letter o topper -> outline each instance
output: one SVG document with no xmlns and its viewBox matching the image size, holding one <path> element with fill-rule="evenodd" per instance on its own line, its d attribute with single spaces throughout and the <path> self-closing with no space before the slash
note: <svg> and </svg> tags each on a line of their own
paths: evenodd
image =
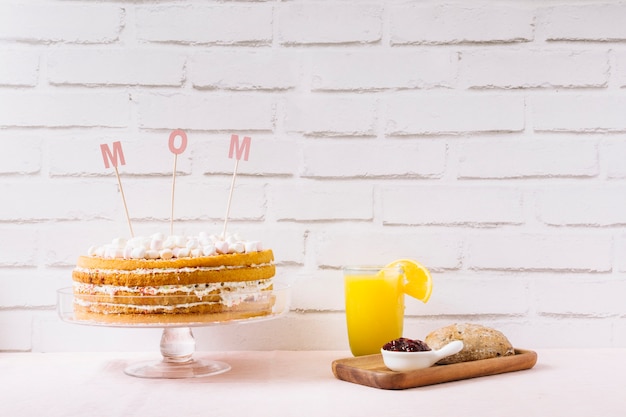
<svg viewBox="0 0 626 417">
<path fill-rule="evenodd" d="M 182 153 L 185 151 L 187 144 L 187 136 L 184 131 L 180 129 L 176 129 L 170 134 L 169 139 L 169 150 L 173 153 L 177 155 Z M 179 147 L 175 147 L 175 141 L 177 136 L 181 137 L 181 142 Z"/>
</svg>

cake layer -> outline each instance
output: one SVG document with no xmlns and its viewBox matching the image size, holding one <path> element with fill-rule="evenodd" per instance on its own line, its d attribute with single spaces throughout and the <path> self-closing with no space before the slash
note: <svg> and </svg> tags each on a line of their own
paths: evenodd
<svg viewBox="0 0 626 417">
<path fill-rule="evenodd" d="M 217 283 L 225 281 L 252 281 L 270 278 L 275 275 L 275 267 L 272 263 L 232 269 L 221 268 L 215 269 L 200 268 L 175 270 L 158 269 L 131 271 L 105 270 L 88 270 L 80 268 L 75 268 L 72 275 L 74 281 L 99 285 L 111 285 L 131 287 L 142 286 L 187 285 L 207 283 Z"/>
<path fill-rule="evenodd" d="M 247 293 L 267 290 L 272 288 L 272 279 L 265 279 L 256 281 L 243 281 L 208 283 L 184 285 L 174 285 L 154 286 L 156 285 L 130 287 L 126 286 L 103 285 L 74 282 L 73 287 L 75 293 L 111 296 L 133 296 L 137 295 L 144 296 L 183 295 L 188 295 L 192 294 L 197 297 L 200 297 L 234 291 Z"/>
<path fill-rule="evenodd" d="M 238 282 L 211 283 L 203 284 L 131 287 L 87 284 L 75 282 L 73 286 L 74 294 L 83 300 L 87 300 L 92 303 L 107 303 L 145 305 L 175 305 L 208 301 L 221 303 L 227 306 L 235 305 L 251 297 L 258 297 L 264 291 L 268 291 L 273 288 L 272 279 L 267 280 Z"/>
<path fill-rule="evenodd" d="M 188 257 L 168 259 L 127 259 L 115 258 L 111 259 L 93 256 L 80 256 L 77 262 L 77 267 L 88 269 L 113 270 L 128 271 L 162 269 L 181 269 L 185 268 L 239 266 L 273 264 L 274 257 L 271 249 L 257 252 L 224 254 L 196 257 Z"/>
<path fill-rule="evenodd" d="M 268 250 L 239 253 L 222 253 L 203 256 L 198 255 L 167 258 L 146 258 L 104 257 L 99 255 L 81 256 L 72 272 L 75 314 L 77 319 L 120 324 L 210 322 L 248 318 L 271 314 L 275 296 L 272 291 L 275 272 L 273 252 Z"/>
<path fill-rule="evenodd" d="M 98 303 L 81 302 L 80 297 L 75 298 L 74 312 L 77 319 L 97 322 L 125 324 L 134 323 L 138 324 L 169 323 L 188 323 L 217 322 L 235 320 L 241 320 L 254 317 L 265 316 L 271 314 L 274 301 L 274 295 L 255 300 L 246 301 L 234 306 L 227 307 L 220 303 L 206 303 L 194 305 L 182 305 L 175 307 L 156 306 L 150 310 L 139 310 L 138 306 L 128 305 L 114 305 Z"/>
<path fill-rule="evenodd" d="M 222 282 L 251 281 L 267 279 L 275 276 L 275 267 L 273 263 L 273 255 L 271 249 L 266 251 L 246 254 L 232 254 L 193 258 L 182 258 L 167 260 L 142 260 L 108 259 L 92 257 L 80 257 L 72 275 L 74 281 L 88 284 L 103 285 L 112 285 L 129 287 L 144 286 L 185 285 Z M 219 264 L 220 259 L 224 265 Z"/>
</svg>

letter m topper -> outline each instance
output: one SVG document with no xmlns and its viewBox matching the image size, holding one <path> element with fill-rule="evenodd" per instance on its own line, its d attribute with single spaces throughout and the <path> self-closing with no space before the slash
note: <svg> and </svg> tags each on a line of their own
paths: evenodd
<svg viewBox="0 0 626 417">
<path fill-rule="evenodd" d="M 113 148 L 113 152 L 106 143 L 100 145 L 105 167 L 106 168 L 110 168 L 110 164 L 117 168 L 118 164 L 118 158 L 121 165 L 125 165 L 125 160 L 120 141 L 112 143 Z"/>
<path fill-rule="evenodd" d="M 240 160 L 243 154 L 243 159 L 247 162 L 249 155 L 251 141 L 251 137 L 244 137 L 242 143 L 240 144 L 238 135 L 233 134 L 231 137 L 229 152 L 229 158 L 232 159 L 234 154 L 236 155 L 236 159 Z"/>
</svg>

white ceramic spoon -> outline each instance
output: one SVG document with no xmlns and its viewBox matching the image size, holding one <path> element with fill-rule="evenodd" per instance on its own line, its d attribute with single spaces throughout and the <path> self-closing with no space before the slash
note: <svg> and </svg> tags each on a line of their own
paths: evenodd
<svg viewBox="0 0 626 417">
<path fill-rule="evenodd" d="M 462 341 L 456 340 L 437 350 L 414 352 L 390 351 L 381 349 L 381 353 L 385 364 L 390 370 L 403 372 L 426 368 L 430 367 L 440 360 L 446 357 L 460 352 L 464 346 Z"/>
</svg>

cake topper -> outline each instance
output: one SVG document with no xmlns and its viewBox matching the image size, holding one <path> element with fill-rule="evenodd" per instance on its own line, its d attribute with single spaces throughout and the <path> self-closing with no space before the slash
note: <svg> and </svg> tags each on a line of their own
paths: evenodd
<svg viewBox="0 0 626 417">
<path fill-rule="evenodd" d="M 245 136 L 241 142 L 238 135 L 234 134 L 231 137 L 228 157 L 236 159 L 229 193 L 222 236 L 225 240 L 233 193 L 239 162 L 243 158 L 246 162 L 249 157 L 251 141 L 251 137 Z M 112 150 L 107 143 L 100 144 L 101 151 L 105 167 L 106 168 L 113 166 L 120 191 L 127 221 L 130 232 L 130 236 L 134 238 L 134 234 L 122 185 L 118 169 L 118 164 L 125 165 L 126 163 L 120 140 L 112 143 Z M 171 132 L 169 136 L 168 143 L 169 150 L 174 154 L 174 160 L 172 178 L 171 207 L 170 230 L 170 235 L 173 235 L 175 191 L 178 155 L 183 153 L 186 149 L 187 145 L 187 134 L 181 129 L 176 129 Z M 177 139 L 180 138 L 179 144 Z"/>
<path fill-rule="evenodd" d="M 113 165 L 117 180 L 121 195 L 126 217 L 130 232 L 131 237 L 134 237 L 132 226 L 128 212 L 128 209 L 125 197 L 118 170 L 118 158 L 121 165 L 125 165 L 125 160 L 120 140 L 112 143 L 113 149 L 113 153 L 107 144 L 101 144 L 100 146 L 105 168 L 109 168 Z"/>
<path fill-rule="evenodd" d="M 170 133 L 168 144 L 170 150 L 174 154 L 173 177 L 172 183 L 171 204 L 170 234 L 173 235 L 174 214 L 175 188 L 177 168 L 177 163 L 178 155 L 184 152 L 186 148 L 187 144 L 187 136 L 185 132 L 180 129 L 176 129 Z M 181 139 L 180 144 L 177 148 L 176 144 L 176 139 L 178 136 Z"/>
<path fill-rule="evenodd" d="M 244 160 L 247 161 L 249 156 L 251 138 L 247 136 L 244 137 L 242 143 L 240 144 L 238 135 L 234 134 L 231 137 L 229 152 L 229 158 L 232 159 L 234 154 L 236 158 L 227 205 L 223 231 L 221 236 L 225 239 L 232 198 L 239 161 L 243 155 Z"/>
</svg>

